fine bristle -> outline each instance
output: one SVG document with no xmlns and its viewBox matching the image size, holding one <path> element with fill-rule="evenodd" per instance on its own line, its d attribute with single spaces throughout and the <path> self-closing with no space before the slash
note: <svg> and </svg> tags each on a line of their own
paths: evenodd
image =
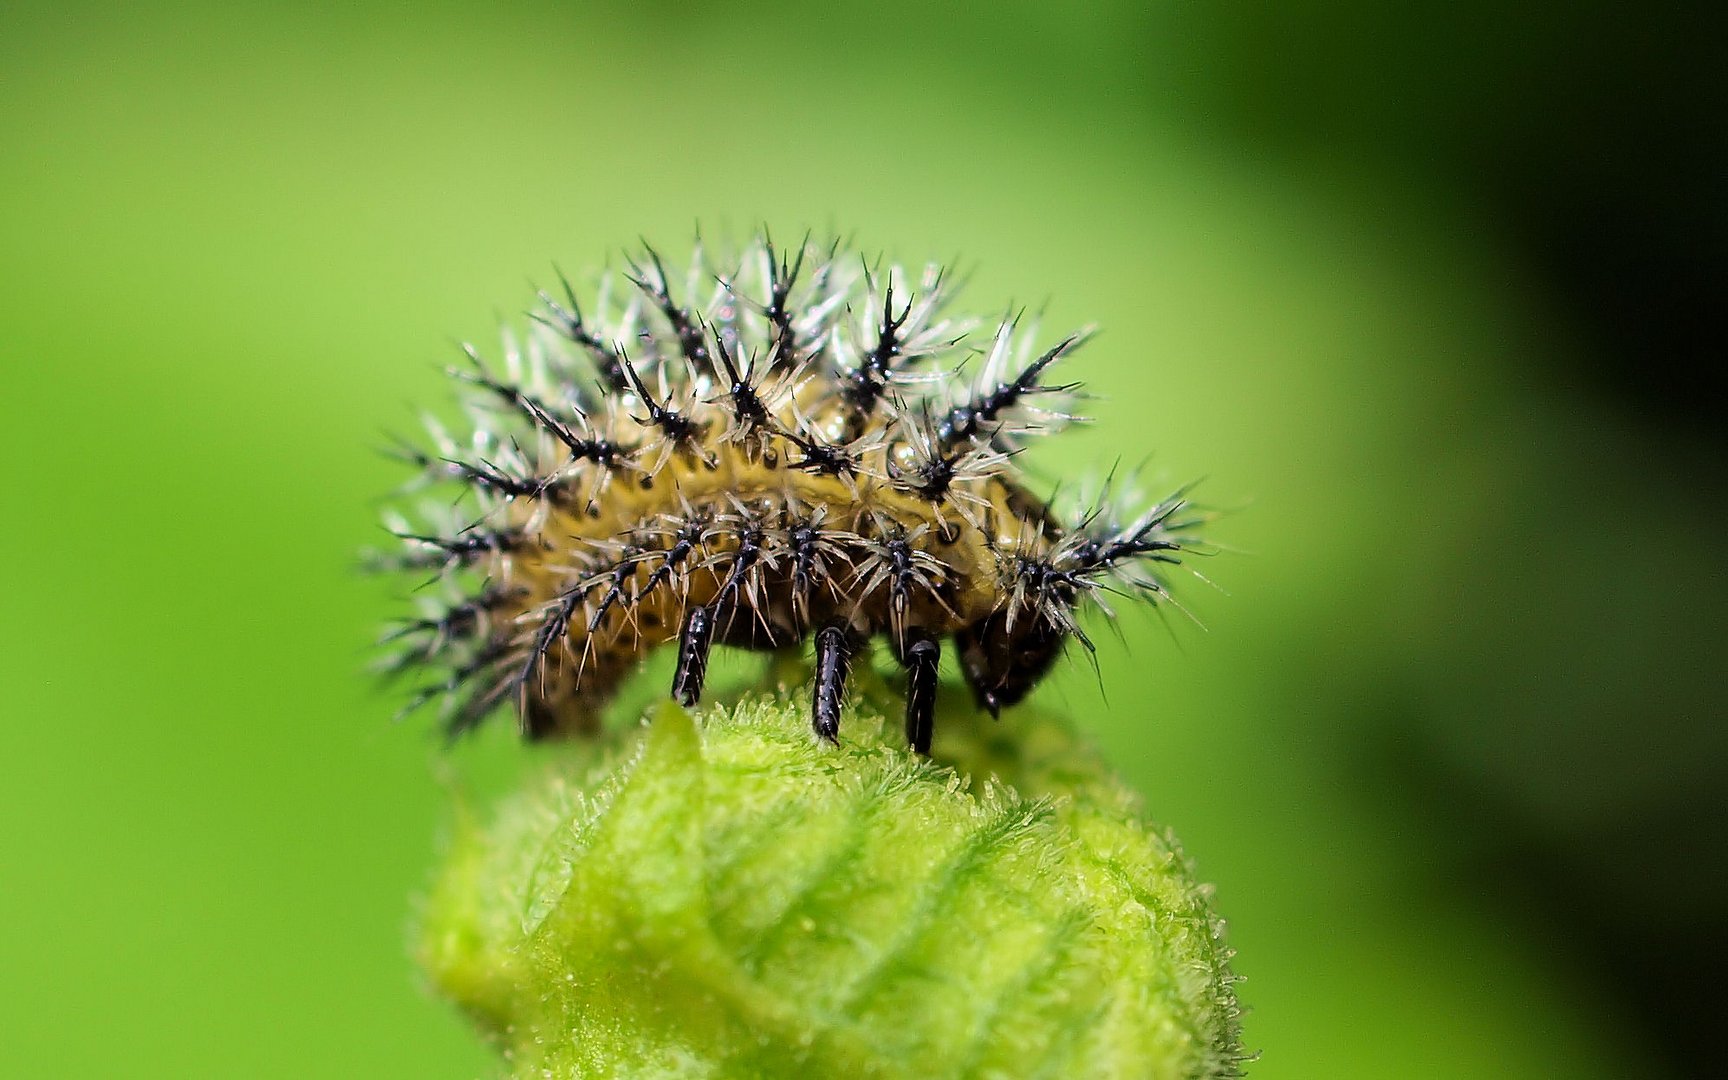
<svg viewBox="0 0 1728 1080">
<path fill-rule="evenodd" d="M 560 273 L 559 295 L 543 291 L 524 342 L 507 337 L 498 361 L 469 346 L 465 364 L 452 368 L 472 430 L 457 439 L 429 420 L 430 448 L 405 445 L 395 452 L 425 484 L 446 486 L 454 495 L 417 522 L 392 521 L 407 550 L 381 567 L 434 572 L 455 596 L 390 631 L 388 671 L 433 673 L 412 704 L 443 698 L 448 729 L 463 732 L 509 700 L 529 736 L 594 730 L 599 709 L 645 650 L 682 641 L 676 697 L 696 699 L 710 644 L 785 649 L 831 627 L 828 677 L 843 678 L 848 659 L 876 635 L 925 671 L 941 636 L 955 635 L 964 671 L 986 708 L 1018 700 L 1046 668 L 1053 641 L 1082 635 L 1075 612 L 1109 590 L 1161 601 L 1168 589 L 1159 568 L 1177 562 L 1201 520 L 1179 495 L 1123 522 L 1103 508 L 1066 523 L 1024 487 L 1016 456 L 1033 441 L 1074 421 L 1079 385 L 1050 377 L 1090 336 L 1084 331 L 1040 347 L 1036 328 L 1013 315 L 989 322 L 949 314 L 959 287 L 942 269 L 873 265 L 838 243 L 778 245 L 765 234 L 715 262 L 700 248 L 680 273 L 648 245 L 586 303 Z M 817 687 L 825 710 L 842 689 Z"/>
</svg>

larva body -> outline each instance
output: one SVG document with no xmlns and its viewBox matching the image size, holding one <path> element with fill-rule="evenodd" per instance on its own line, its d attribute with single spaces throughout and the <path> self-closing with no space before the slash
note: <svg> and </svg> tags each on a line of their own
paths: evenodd
<svg viewBox="0 0 1728 1080">
<path fill-rule="evenodd" d="M 908 741 L 928 750 L 940 641 L 951 638 L 981 706 L 994 710 L 1023 698 L 1078 629 L 1074 609 L 1102 588 L 1126 586 L 1155 600 L 1166 591 L 1152 564 L 1176 562 L 1194 522 L 1172 498 L 1123 527 L 1097 509 L 1069 529 L 1021 485 L 1013 457 L 1027 439 L 1064 423 L 1075 387 L 1043 381 L 1048 369 L 1080 343 L 1077 335 L 1039 353 L 1014 319 L 1000 322 L 982 350 L 965 344 L 976 324 L 946 316 L 951 291 L 933 267 L 913 286 L 899 269 L 873 270 L 856 257 L 808 246 L 783 254 L 764 238 L 718 267 L 697 256 L 681 288 L 670 281 L 657 254 L 625 275 L 627 297 L 585 318 L 573 295 L 545 301 L 527 348 L 507 347 L 504 373 L 496 375 L 470 350 L 472 436 L 459 443 L 433 424 L 435 450 L 406 452 L 429 480 L 458 482 L 472 495 L 440 528 L 399 527 L 411 550 L 397 565 L 438 569 L 460 594 L 399 629 L 395 668 L 431 667 L 444 673 L 421 697 L 447 696 L 448 723 L 460 731 L 509 699 L 529 736 L 593 731 L 603 704 L 648 650 L 675 644 L 680 653 L 672 694 L 687 704 L 698 698 L 712 645 L 781 650 L 814 639 L 813 727 L 833 740 L 847 668 L 871 638 L 883 637 L 908 672 Z M 981 372 L 956 391 L 959 365 L 982 354 Z"/>
</svg>

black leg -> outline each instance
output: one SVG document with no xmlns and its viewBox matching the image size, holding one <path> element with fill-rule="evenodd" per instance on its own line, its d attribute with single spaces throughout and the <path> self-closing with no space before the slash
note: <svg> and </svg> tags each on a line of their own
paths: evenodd
<svg viewBox="0 0 1728 1080">
<path fill-rule="evenodd" d="M 821 628 L 815 636 L 815 675 L 813 701 L 813 727 L 819 737 L 836 744 L 844 689 L 853 644 L 845 627 L 838 624 L 830 624 Z"/>
<path fill-rule="evenodd" d="M 714 629 L 711 611 L 707 607 L 693 606 L 686 613 L 680 635 L 678 660 L 672 687 L 672 697 L 686 707 L 694 705 L 701 695 Z"/>
<path fill-rule="evenodd" d="M 937 641 L 917 629 L 909 633 L 909 643 L 903 650 L 902 660 L 907 670 L 906 712 L 905 716 L 906 736 L 909 744 L 917 753 L 928 756 L 931 743 L 941 649 Z"/>
</svg>

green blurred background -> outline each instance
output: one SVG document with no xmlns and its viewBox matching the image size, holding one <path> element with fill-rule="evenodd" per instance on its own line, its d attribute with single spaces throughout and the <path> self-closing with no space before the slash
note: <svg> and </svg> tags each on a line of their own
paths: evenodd
<svg viewBox="0 0 1728 1080">
<path fill-rule="evenodd" d="M 863 6 L 360 4 L 322 13 L 285 6 L 8 5 L 0 14 L 0 319 L 6 524 L 0 655 L 0 1073 L 19 1076 L 481 1076 L 493 1063 L 454 1015 L 422 990 L 407 959 L 411 900 L 427 879 L 456 776 L 507 773 L 523 755 L 500 729 L 449 757 L 358 674 L 393 591 L 352 571 L 397 471 L 373 450 L 446 391 L 437 372 L 462 338 L 491 342 L 553 264 L 595 266 L 643 234 L 675 250 L 699 221 L 710 227 L 838 228 L 901 259 L 965 258 L 979 308 L 1050 298 L 1051 331 L 1096 319 L 1106 331 L 1072 368 L 1101 394 L 1096 422 L 1042 459 L 1055 472 L 1155 451 L 1152 471 L 1237 511 L 1216 528 L 1232 547 L 1185 596 L 1208 630 L 1131 614 L 1101 649 L 1102 684 L 1077 664 L 1043 698 L 1081 715 L 1214 882 L 1238 950 L 1254 1077 L 1702 1076 L 1722 1001 L 1728 592 L 1721 560 L 1724 232 L 1719 33 L 1686 17 L 1587 0 L 1558 17 L 1487 5 L 1110 3 L 1075 12 L 1017 0 L 958 11 L 884 0 Z"/>
</svg>

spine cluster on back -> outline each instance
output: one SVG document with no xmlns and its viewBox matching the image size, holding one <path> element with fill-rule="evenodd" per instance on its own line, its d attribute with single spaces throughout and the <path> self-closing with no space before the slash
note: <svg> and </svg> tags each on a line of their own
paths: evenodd
<svg viewBox="0 0 1728 1080">
<path fill-rule="evenodd" d="M 680 660 L 671 693 L 688 704 L 698 699 L 713 644 L 775 650 L 815 641 L 814 728 L 834 739 L 847 669 L 873 637 L 883 636 L 908 673 L 908 741 L 928 750 L 941 639 L 952 638 L 979 705 L 994 710 L 1019 700 L 1041 678 L 1070 637 L 1091 648 L 1074 617 L 1079 605 L 1108 591 L 1158 600 L 1168 596 L 1159 566 L 1177 564 L 1200 520 L 1177 494 L 1124 525 L 1104 501 L 1068 525 L 1022 486 L 1016 456 L 1031 439 L 1071 422 L 1077 384 L 1050 381 L 1048 372 L 1085 340 L 1078 334 L 1038 350 L 1035 329 L 1010 316 L 987 326 L 949 313 L 956 288 L 936 266 L 917 276 L 807 241 L 785 252 L 763 235 L 728 260 L 697 253 L 678 282 L 652 248 L 603 285 L 587 309 L 567 282 L 560 298 L 544 293 L 526 342 L 507 340 L 500 372 L 473 350 L 452 374 L 463 385 L 467 430 L 459 437 L 429 420 L 431 447 L 403 446 L 417 481 L 458 491 L 391 525 L 406 547 L 388 566 L 434 573 L 433 601 L 391 633 L 391 671 L 433 673 L 411 704 L 442 698 L 450 731 L 462 732 L 507 700 L 515 704 L 525 735 L 592 731 L 602 704 L 648 649 L 676 643 Z"/>
</svg>

